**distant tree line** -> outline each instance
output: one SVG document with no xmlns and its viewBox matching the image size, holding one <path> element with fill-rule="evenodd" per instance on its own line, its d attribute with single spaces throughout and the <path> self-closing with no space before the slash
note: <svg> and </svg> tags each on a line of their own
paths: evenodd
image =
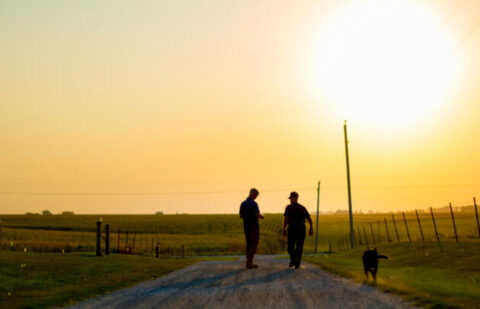
<svg viewBox="0 0 480 309">
<path fill-rule="evenodd" d="M 24 214 L 28 215 L 41 215 L 48 216 L 53 215 L 51 211 L 47 210 L 44 210 L 40 213 L 42 214 L 38 213 L 27 212 Z M 64 211 L 60 214 L 63 215 L 74 215 L 74 212 L 72 211 Z"/>
</svg>

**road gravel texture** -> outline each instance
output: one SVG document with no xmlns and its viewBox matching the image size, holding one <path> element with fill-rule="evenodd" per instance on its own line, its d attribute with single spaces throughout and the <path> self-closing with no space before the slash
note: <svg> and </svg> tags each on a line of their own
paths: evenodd
<svg viewBox="0 0 480 309">
<path fill-rule="evenodd" d="M 397 296 L 383 293 L 373 287 L 366 285 L 362 285 L 326 272 L 311 264 L 303 263 L 302 268 L 295 270 L 288 267 L 288 259 L 279 259 L 273 256 L 257 256 L 256 261 L 260 268 L 251 270 L 245 269 L 245 259 L 232 262 L 213 261 L 201 262 L 154 280 L 141 283 L 133 287 L 117 291 L 107 295 L 100 296 L 78 303 L 71 308 L 229 308 L 273 308 L 277 309 L 286 308 L 412 308 L 409 304 L 403 301 Z"/>
</svg>

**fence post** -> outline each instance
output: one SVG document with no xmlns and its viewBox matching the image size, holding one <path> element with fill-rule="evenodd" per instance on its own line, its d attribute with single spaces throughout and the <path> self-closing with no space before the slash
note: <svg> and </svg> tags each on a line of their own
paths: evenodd
<svg viewBox="0 0 480 309">
<path fill-rule="evenodd" d="M 153 257 L 154 255 L 154 239 L 152 236 L 151 241 L 151 253 Z"/>
<path fill-rule="evenodd" d="M 391 242 L 392 241 L 389 234 L 388 226 L 386 218 L 384 218 L 385 225 L 387 238 L 388 242 Z"/>
<path fill-rule="evenodd" d="M 105 254 L 108 255 L 110 254 L 110 226 L 111 225 L 107 224 L 105 226 Z"/>
<path fill-rule="evenodd" d="M 457 243 L 459 242 L 458 237 L 455 221 L 454 216 L 453 209 L 450 201 L 449 205 L 451 213 L 452 220 L 455 236 L 456 241 Z"/>
<path fill-rule="evenodd" d="M 133 239 L 133 241 L 131 250 L 130 254 L 131 252 L 133 255 L 135 248 L 136 233 L 137 232 L 134 232 Z"/>
<path fill-rule="evenodd" d="M 120 229 L 118 229 L 117 234 L 117 253 L 120 253 Z"/>
<path fill-rule="evenodd" d="M 377 222 L 378 236 L 378 240 L 380 244 L 382 242 L 381 237 L 381 233 L 380 222 L 378 219 Z"/>
<path fill-rule="evenodd" d="M 370 227 L 373 243 L 375 245 L 376 245 L 375 236 L 373 230 L 372 224 L 370 222 Z"/>
<path fill-rule="evenodd" d="M 96 256 L 101 256 L 101 221 L 97 221 L 96 224 L 97 229 L 96 232 Z"/>
<path fill-rule="evenodd" d="M 155 257 L 158 258 L 159 258 L 159 244 L 158 242 L 155 248 Z"/>
<path fill-rule="evenodd" d="M 393 222 L 396 235 L 397 241 L 398 242 L 400 242 L 400 240 L 397 228 L 395 219 L 393 214 L 392 213 L 392 218 Z"/>
<path fill-rule="evenodd" d="M 439 237 L 437 229 L 435 220 L 432 207 L 430 207 L 430 210 L 431 214 L 434 227 L 435 231 L 436 239 L 439 244 L 440 244 Z"/>
<path fill-rule="evenodd" d="M 361 234 L 360 231 L 359 226 L 357 226 L 358 237 L 359 245 L 362 246 Z"/>
<path fill-rule="evenodd" d="M 2 239 L 2 234 L 1 219 L 0 221 L 0 249 L 1 251 Z M 477 221 L 478 223 L 478 220 Z"/>
<path fill-rule="evenodd" d="M 424 241 L 424 237 L 422 228 L 418 213 L 418 212 L 419 211 L 415 210 L 418 223 L 420 232 L 421 233 L 422 243 L 426 242 Z"/>
<path fill-rule="evenodd" d="M 331 254 L 332 250 L 332 246 L 330 241 L 329 240 L 328 254 L 329 256 Z"/>
<path fill-rule="evenodd" d="M 367 248 L 368 248 L 369 245 L 367 236 L 365 226 L 363 226 L 363 230 L 366 244 Z"/>
<path fill-rule="evenodd" d="M 127 229 L 126 234 L 125 249 L 125 253 L 129 253 L 130 249 L 129 251 L 128 243 L 128 239 L 129 233 Z"/>
<path fill-rule="evenodd" d="M 181 248 L 182 258 L 185 258 L 185 254 L 184 247 L 182 244 Z"/>
<path fill-rule="evenodd" d="M 407 222 L 406 217 L 404 212 L 402 212 L 403 218 L 405 223 L 406 231 L 409 242 L 411 242 L 411 239 L 409 231 Z"/>
<path fill-rule="evenodd" d="M 478 229 L 479 237 L 480 239 L 480 226 L 478 213 L 476 199 L 475 197 L 473 198 L 475 211 L 476 217 L 477 227 Z M 1 241 L 1 237 L 0 235 L 0 239 Z"/>
</svg>

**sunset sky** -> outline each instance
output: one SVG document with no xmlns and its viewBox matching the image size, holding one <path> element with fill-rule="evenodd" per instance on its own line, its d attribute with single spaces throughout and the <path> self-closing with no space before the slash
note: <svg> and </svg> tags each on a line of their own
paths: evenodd
<svg viewBox="0 0 480 309">
<path fill-rule="evenodd" d="M 259 206 L 263 212 L 283 212 L 290 190 L 298 190 L 301 203 L 314 212 L 317 180 L 322 180 L 320 210 L 348 209 L 343 124 L 347 119 L 350 141 L 353 209 L 380 211 L 420 208 L 470 204 L 473 196 L 480 198 L 480 133 L 478 121 L 480 109 L 480 0 L 370 1 L 224 1 L 20 1 L 0 0 L 0 214 L 69 210 L 80 213 L 235 213 L 251 186 L 260 189 Z"/>
</svg>

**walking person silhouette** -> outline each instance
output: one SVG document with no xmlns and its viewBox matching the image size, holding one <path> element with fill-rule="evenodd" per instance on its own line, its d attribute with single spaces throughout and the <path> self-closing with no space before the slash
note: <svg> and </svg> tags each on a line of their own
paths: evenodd
<svg viewBox="0 0 480 309">
<path fill-rule="evenodd" d="M 288 252 L 290 256 L 289 268 L 294 266 L 297 270 L 300 266 L 306 234 L 305 220 L 308 220 L 310 226 L 309 235 L 313 236 L 313 224 L 310 215 L 305 207 L 298 203 L 298 198 L 299 196 L 297 192 L 291 192 L 289 198 L 291 203 L 286 207 L 284 215 L 283 235 L 287 237 L 287 225 L 288 227 Z"/>
<path fill-rule="evenodd" d="M 252 188 L 249 193 L 248 198 L 241 204 L 240 209 L 240 218 L 243 218 L 245 236 L 246 240 L 246 266 L 248 269 L 257 268 L 259 266 L 253 263 L 254 257 L 259 241 L 259 227 L 258 218 L 263 219 L 264 217 L 260 212 L 258 205 L 255 201 L 259 194 L 259 190 Z"/>
</svg>

